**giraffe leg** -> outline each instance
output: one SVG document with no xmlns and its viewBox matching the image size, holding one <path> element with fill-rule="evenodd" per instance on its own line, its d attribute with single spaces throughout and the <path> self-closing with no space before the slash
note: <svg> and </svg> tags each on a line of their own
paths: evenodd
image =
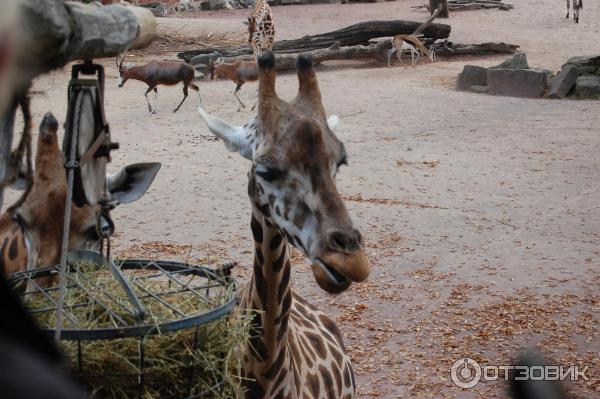
<svg viewBox="0 0 600 399">
<path fill-rule="evenodd" d="M 570 13 L 570 0 L 567 0 L 567 13 L 566 17 L 568 20 Z"/>
</svg>

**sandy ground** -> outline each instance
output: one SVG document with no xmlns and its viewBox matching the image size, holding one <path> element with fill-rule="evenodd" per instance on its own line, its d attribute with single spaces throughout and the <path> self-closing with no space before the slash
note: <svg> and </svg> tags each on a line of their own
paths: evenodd
<svg viewBox="0 0 600 399">
<path fill-rule="evenodd" d="M 599 334 L 600 276 L 600 102 L 534 100 L 497 97 L 455 92 L 451 86 L 466 61 L 486 66 L 499 63 L 503 57 L 388 68 L 373 65 L 321 66 L 318 75 L 327 111 L 341 116 L 340 138 L 345 141 L 351 163 L 339 174 L 338 184 L 357 225 L 361 227 L 374 270 L 370 281 L 334 298 L 318 290 L 306 265 L 296 267 L 294 287 L 337 319 L 356 364 L 359 397 L 403 398 L 506 397 L 504 382 L 481 383 L 475 388 L 462 391 L 452 385 L 449 372 L 453 362 L 465 356 L 493 365 L 506 363 L 518 348 L 538 345 L 561 365 L 589 365 L 588 380 L 569 384 L 576 397 L 597 398 L 600 391 L 600 338 Z M 154 241 L 169 242 L 169 257 L 191 256 L 209 262 L 226 258 L 239 261 L 238 274 L 246 275 L 252 262 L 246 178 L 249 163 L 214 140 L 194 110 L 198 100 L 191 96 L 176 115 L 171 112 L 181 97 L 180 88 L 159 88 L 161 112 L 149 116 L 143 96 L 144 84 L 135 81 L 118 90 L 114 62 L 107 60 L 107 113 L 114 137 L 122 144 L 111 167 L 139 161 L 159 161 L 164 164 L 151 191 L 141 200 L 116 211 L 119 251 L 148 254 Z M 557 70 L 569 56 L 600 53 L 600 2 L 586 2 L 579 26 L 564 18 L 564 1 L 514 0 L 515 11 L 470 11 L 451 15 L 453 42 L 501 41 L 519 44 L 533 66 Z M 371 4 L 274 7 L 278 40 L 331 30 L 364 20 L 391 19 L 425 20 L 427 14 L 409 10 L 423 0 Z M 246 10 L 199 13 L 196 19 L 174 18 L 160 20 L 161 28 L 189 35 L 229 32 L 243 37 Z M 239 124 L 251 116 L 251 111 L 238 112 L 231 81 L 199 82 L 207 110 Z M 35 88 L 44 92 L 33 100 L 36 122 L 47 109 L 64 118 L 68 72 L 60 71 L 37 80 Z M 278 91 L 283 98 L 292 98 L 297 87 L 294 74 L 278 77 Z M 256 95 L 255 83 L 242 88 L 242 97 L 252 104 Z"/>
</svg>

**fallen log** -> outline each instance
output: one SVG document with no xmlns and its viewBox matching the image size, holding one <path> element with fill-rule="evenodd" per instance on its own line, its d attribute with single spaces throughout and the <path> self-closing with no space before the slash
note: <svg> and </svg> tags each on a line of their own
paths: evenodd
<svg viewBox="0 0 600 399">
<path fill-rule="evenodd" d="M 448 9 L 451 11 L 463 11 L 483 9 L 491 9 L 510 10 L 514 8 L 513 4 L 507 3 L 502 3 L 501 0 L 448 0 Z M 428 3 L 423 5 L 416 6 L 410 7 L 413 9 L 430 9 L 431 7 Z"/>
<path fill-rule="evenodd" d="M 311 56 L 316 64 L 332 60 L 356 60 L 375 59 L 382 62 L 386 62 L 388 50 L 392 48 L 392 41 L 389 39 L 366 45 L 361 45 L 340 47 L 337 43 L 326 49 L 319 49 L 301 53 L 275 54 L 275 69 L 279 71 L 291 70 L 295 68 L 297 58 L 301 54 L 307 54 Z M 446 41 L 435 44 L 434 49 L 437 56 L 448 57 L 466 55 L 484 55 L 498 53 L 513 53 L 520 47 L 516 45 L 501 43 L 461 44 Z M 254 55 L 242 55 L 233 57 L 225 57 L 223 62 L 230 63 L 240 60 L 252 60 Z"/>
<path fill-rule="evenodd" d="M 367 45 L 370 39 L 394 36 L 400 34 L 412 34 L 422 23 L 411 21 L 394 20 L 392 21 L 370 21 L 358 23 L 332 32 L 309 36 L 305 36 L 299 39 L 278 41 L 273 44 L 273 51 L 280 54 L 304 52 L 327 48 L 338 42 L 342 46 Z M 180 52 L 177 56 L 192 64 L 207 63 L 209 58 L 225 57 L 230 58 L 252 54 L 251 46 L 240 46 L 236 47 L 219 47 Z M 449 37 L 451 29 L 450 25 L 444 24 L 430 24 L 422 33 L 425 38 L 438 39 L 445 39 Z"/>
<path fill-rule="evenodd" d="M 434 43 L 433 49 L 435 52 L 436 56 L 444 56 L 446 57 L 451 56 L 474 55 L 483 55 L 497 53 L 514 53 L 519 47 L 518 45 L 508 44 L 502 42 L 498 43 L 494 42 L 490 42 L 478 44 L 462 44 L 445 41 L 443 42 Z"/>
<path fill-rule="evenodd" d="M 289 53 L 283 54 L 279 53 L 275 53 L 275 69 L 279 71 L 291 70 L 295 68 L 297 57 L 302 54 L 312 56 L 314 64 L 318 64 L 324 61 L 335 60 L 339 60 L 376 59 L 382 61 L 386 59 L 387 50 L 391 49 L 391 40 L 384 40 L 367 45 L 361 45 L 340 47 L 338 42 L 328 48 L 312 50 L 307 52 Z M 224 63 L 232 63 L 239 60 L 253 60 L 254 56 L 252 54 L 229 57 L 223 57 Z M 196 64 L 197 67 L 201 64 Z"/>
<path fill-rule="evenodd" d="M 18 56 L 17 64 L 24 75 L 20 77 L 25 83 L 38 75 L 63 66 L 72 61 L 115 56 L 128 48 L 145 48 L 154 38 L 157 29 L 156 20 L 150 11 L 137 7 L 125 7 L 117 5 L 98 7 L 72 2 L 66 2 L 51 0 L 28 0 L 21 3 L 21 13 L 22 21 L 18 43 L 20 47 L 28 51 L 17 52 Z"/>
</svg>

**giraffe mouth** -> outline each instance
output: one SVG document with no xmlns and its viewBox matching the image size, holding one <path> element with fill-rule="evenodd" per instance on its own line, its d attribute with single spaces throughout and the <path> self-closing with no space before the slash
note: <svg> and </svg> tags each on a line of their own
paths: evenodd
<svg viewBox="0 0 600 399">
<path fill-rule="evenodd" d="M 321 258 L 316 258 L 316 259 L 312 266 L 315 277 L 320 287 L 331 293 L 338 293 L 347 289 L 351 284 L 350 280 L 343 275 L 333 267 L 326 263 Z"/>
</svg>

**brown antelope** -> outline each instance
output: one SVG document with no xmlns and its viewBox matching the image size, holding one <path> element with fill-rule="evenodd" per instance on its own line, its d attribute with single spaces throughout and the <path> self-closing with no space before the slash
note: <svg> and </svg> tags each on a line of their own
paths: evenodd
<svg viewBox="0 0 600 399">
<path fill-rule="evenodd" d="M 423 44 L 416 36 L 401 34 L 393 37 L 392 42 L 392 47 L 388 52 L 388 66 L 390 66 L 390 60 L 395 52 L 397 55 L 397 59 L 401 62 L 401 56 L 403 52 L 410 51 L 411 55 L 411 65 L 414 65 L 422 54 L 428 57 L 431 62 L 435 62 L 435 53 L 431 50 L 427 49 Z"/>
<path fill-rule="evenodd" d="M 151 113 L 158 113 L 158 95 L 157 86 L 162 85 L 171 86 L 183 81 L 183 91 L 184 97 L 173 112 L 177 112 L 187 97 L 189 87 L 196 91 L 200 100 L 199 87 L 192 83 L 195 73 L 194 67 L 182 61 L 153 61 L 141 66 L 122 65 L 126 55 L 125 52 L 120 61 L 118 56 L 116 62 L 119 73 L 118 83 L 118 87 L 122 87 L 128 79 L 132 79 L 144 82 L 149 86 L 144 95 L 145 95 L 148 104 L 148 108 Z M 156 107 L 153 109 L 148 98 L 148 94 L 153 90 L 155 94 Z"/>
<path fill-rule="evenodd" d="M 580 9 L 584 8 L 583 7 L 582 0 L 573 0 L 573 18 L 575 23 L 579 23 L 579 15 Z M 570 15 L 570 0 L 567 0 L 567 13 L 566 18 L 568 19 Z"/>
<path fill-rule="evenodd" d="M 215 63 L 210 65 L 211 72 L 210 76 L 212 81 L 213 80 L 218 77 L 224 77 L 236 83 L 236 87 L 233 94 L 241 105 L 239 106 L 245 108 L 245 105 L 237 94 L 245 83 L 258 80 L 258 67 L 256 61 L 247 61 L 239 60 L 229 64 L 224 63 L 221 58 Z M 240 111 L 241 107 L 237 110 Z M 255 105 L 252 109 L 254 110 Z"/>
<path fill-rule="evenodd" d="M 15 209 L 11 209 L 0 216 L 0 270 L 4 273 L 10 273 L 38 267 L 55 265 L 59 263 L 67 183 L 63 154 L 59 149 L 57 132 L 59 123 L 51 113 L 46 113 L 40 126 L 36 153 L 33 186 L 22 204 Z M 100 250 L 101 236 L 112 233 L 113 225 L 109 217 L 100 212 L 100 206 L 85 205 L 80 207 L 73 205 L 69 241 L 69 250 Z M 160 163 L 143 163 L 126 166 L 116 174 L 107 176 L 107 188 L 116 203 L 128 203 L 139 199 L 147 190 L 153 181 L 160 167 Z M 52 281 L 51 277 L 38 283 L 46 285 Z"/>
</svg>

